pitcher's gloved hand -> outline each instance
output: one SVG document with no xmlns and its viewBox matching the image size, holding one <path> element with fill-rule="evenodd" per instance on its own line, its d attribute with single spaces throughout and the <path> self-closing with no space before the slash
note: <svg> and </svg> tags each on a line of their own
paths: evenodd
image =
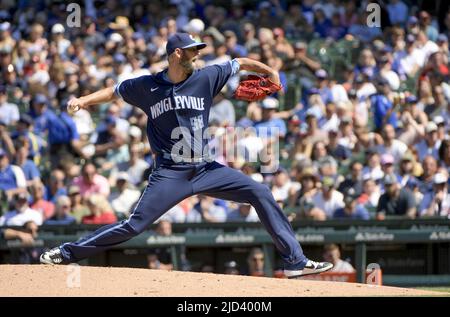
<svg viewBox="0 0 450 317">
<path fill-rule="evenodd" d="M 249 75 L 246 79 L 242 80 L 239 85 L 235 92 L 234 97 L 239 100 L 252 101 L 259 101 L 264 99 L 268 96 L 282 89 L 282 85 L 275 83 L 268 78 L 255 75 Z"/>
</svg>

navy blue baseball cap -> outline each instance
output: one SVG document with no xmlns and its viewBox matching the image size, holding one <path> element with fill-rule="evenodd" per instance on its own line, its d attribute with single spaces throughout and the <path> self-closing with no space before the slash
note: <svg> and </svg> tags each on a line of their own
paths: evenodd
<svg viewBox="0 0 450 317">
<path fill-rule="evenodd" d="M 176 48 L 187 49 L 185 48 L 198 47 L 199 50 L 207 46 L 206 45 L 206 44 L 202 42 L 196 42 L 195 40 L 190 34 L 186 33 L 176 33 L 171 36 L 170 36 L 166 45 L 166 52 L 169 57 L 173 52 L 174 52 Z"/>
</svg>

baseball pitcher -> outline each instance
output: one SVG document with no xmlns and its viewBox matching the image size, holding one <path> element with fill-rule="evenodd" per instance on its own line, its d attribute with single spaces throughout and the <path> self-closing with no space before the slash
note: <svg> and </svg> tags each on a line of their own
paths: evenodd
<svg viewBox="0 0 450 317">
<path fill-rule="evenodd" d="M 188 33 L 176 33 L 169 38 L 166 47 L 169 64 L 168 68 L 154 75 L 148 75 L 122 81 L 112 88 L 106 88 L 92 94 L 70 100 L 68 104 L 69 113 L 96 104 L 110 102 L 120 97 L 130 104 L 143 110 L 148 116 L 147 128 L 148 138 L 152 149 L 156 155 L 154 171 L 149 178 L 148 184 L 128 219 L 115 224 L 105 226 L 75 242 L 66 243 L 43 253 L 40 258 L 42 264 L 65 264 L 79 261 L 132 238 L 142 232 L 168 210 L 187 197 L 197 194 L 202 194 L 222 199 L 251 204 L 255 208 L 262 223 L 271 236 L 276 247 L 284 262 L 284 272 L 287 277 L 292 278 L 324 272 L 332 268 L 332 263 L 311 261 L 305 256 L 290 224 L 273 197 L 269 188 L 238 171 L 210 160 L 204 153 L 208 141 L 203 137 L 213 99 L 221 90 L 230 78 L 241 70 L 245 70 L 260 74 L 265 77 L 250 77 L 247 81 L 243 81 L 236 92 L 236 97 L 245 100 L 260 100 L 281 89 L 278 73 L 262 63 L 246 58 L 237 58 L 223 64 L 207 66 L 201 69 L 194 69 L 194 63 L 205 43 L 196 42 Z"/>
</svg>

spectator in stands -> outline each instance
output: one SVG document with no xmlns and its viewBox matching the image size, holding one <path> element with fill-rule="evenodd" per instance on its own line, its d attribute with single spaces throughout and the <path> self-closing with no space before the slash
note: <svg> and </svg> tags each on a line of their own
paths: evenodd
<svg viewBox="0 0 450 317">
<path fill-rule="evenodd" d="M 14 205 L 14 209 L 4 215 L 0 219 L 0 226 L 23 226 L 32 221 L 35 225 L 39 226 L 43 223 L 43 218 L 42 214 L 37 211 L 30 208 L 28 202 L 29 196 L 27 192 L 15 193 L 12 199 Z"/>
<path fill-rule="evenodd" d="M 138 200 L 140 196 L 140 191 L 134 189 L 129 185 L 128 176 L 127 172 L 119 172 L 116 178 L 116 182 L 117 192 L 111 194 L 109 198 L 114 212 L 115 212 L 119 219 L 123 219 L 128 218 L 131 212 L 134 205 Z"/>
<path fill-rule="evenodd" d="M 370 213 L 374 213 L 377 207 L 379 199 L 381 195 L 380 188 L 377 184 L 375 180 L 369 175 L 365 175 L 367 176 L 363 176 L 363 192 L 358 199 L 358 203 L 362 204 Z"/>
<path fill-rule="evenodd" d="M 45 221 L 44 224 L 47 225 L 65 226 L 72 225 L 76 223 L 76 219 L 71 214 L 71 199 L 67 196 L 59 196 L 56 201 L 54 215 Z"/>
<path fill-rule="evenodd" d="M 328 244 L 324 246 L 324 251 L 323 256 L 324 260 L 333 264 L 333 268 L 329 271 L 332 272 L 347 273 L 351 273 L 355 272 L 355 270 L 350 263 L 341 259 L 341 253 L 338 245 L 334 244 Z"/>
<path fill-rule="evenodd" d="M 88 162 L 83 166 L 82 171 L 82 175 L 77 177 L 73 181 L 73 185 L 78 186 L 80 190 L 81 195 L 85 197 L 89 196 L 92 194 L 100 194 L 104 196 L 104 197 L 108 197 L 110 193 L 110 186 L 107 179 L 103 176 L 97 173 L 97 169 L 93 163 Z"/>
<path fill-rule="evenodd" d="M 350 175 L 347 176 L 344 181 L 339 184 L 338 191 L 342 193 L 346 193 L 349 189 L 353 189 L 354 190 L 356 195 L 358 195 L 362 194 L 363 188 L 362 179 L 363 181 L 363 173 L 362 175 L 363 166 L 361 162 L 354 160 L 350 165 Z"/>
<path fill-rule="evenodd" d="M 290 189 L 293 185 L 289 177 L 288 172 L 287 170 L 281 167 L 276 170 L 271 181 L 271 183 L 272 193 L 276 201 L 285 202 L 288 198 L 288 197 Z"/>
<path fill-rule="evenodd" d="M 436 159 L 432 156 L 426 155 L 422 162 L 423 172 L 419 179 L 420 180 L 419 189 L 421 193 L 425 194 L 433 191 L 433 178 L 436 173 L 438 170 L 438 165 Z"/>
<path fill-rule="evenodd" d="M 15 141 L 21 138 L 26 138 L 28 142 L 30 155 L 35 163 L 36 164 L 40 164 L 41 160 L 41 153 L 47 145 L 45 141 L 41 136 L 37 135 L 33 132 L 34 128 L 33 127 L 33 121 L 32 117 L 25 113 L 21 113 L 19 120 L 16 127 L 15 131 L 11 133 L 11 138 Z"/>
<path fill-rule="evenodd" d="M 219 222 L 225 222 L 227 217 L 226 210 L 222 207 L 214 204 L 214 198 L 207 196 L 199 195 L 199 202 L 194 208 L 190 210 L 186 217 L 186 222 L 212 222 L 210 223 Z"/>
<path fill-rule="evenodd" d="M 440 166 L 444 169 L 450 174 L 450 140 L 448 139 L 447 139 L 443 141 L 440 148 L 439 149 L 439 158 Z"/>
<path fill-rule="evenodd" d="M 362 205 L 358 203 L 358 195 L 356 195 L 354 190 L 348 192 L 344 197 L 344 207 L 339 208 L 334 211 L 333 216 L 334 219 L 355 219 L 368 220 L 370 217 L 369 213 L 366 208 Z"/>
<path fill-rule="evenodd" d="M 238 275 L 240 274 L 239 269 L 239 267 L 236 261 L 228 261 L 224 263 L 224 274 L 231 275 Z"/>
<path fill-rule="evenodd" d="M 8 126 L 12 126 L 18 121 L 20 116 L 19 113 L 18 106 L 15 104 L 8 102 L 8 98 L 6 88 L 5 86 L 1 85 L 0 88 L 0 121 L 2 121 Z"/>
<path fill-rule="evenodd" d="M 34 183 L 31 187 L 32 202 L 31 207 L 34 210 L 38 211 L 42 214 L 44 221 L 50 218 L 54 215 L 55 207 L 53 203 L 48 201 L 44 199 L 45 190 L 45 186 L 41 183 L 40 182 L 38 183 Z"/>
<path fill-rule="evenodd" d="M 102 194 L 94 193 L 88 197 L 87 202 L 87 206 L 90 210 L 90 214 L 82 218 L 82 224 L 94 224 L 99 225 L 110 224 L 116 222 L 117 218 L 113 212 L 112 208 L 106 199 Z"/>
<path fill-rule="evenodd" d="M 450 194 L 448 191 L 448 176 L 443 173 L 439 172 L 434 175 L 433 180 L 433 192 L 426 193 L 421 203 L 419 208 L 419 212 L 421 216 L 439 216 L 450 217 Z"/>
<path fill-rule="evenodd" d="M 229 222 L 258 222 L 260 221 L 255 209 L 250 205 L 248 204 L 239 204 L 238 208 L 230 212 L 227 216 L 226 221 Z"/>
<path fill-rule="evenodd" d="M 2 149 L 0 149 L 0 190 L 4 191 L 6 195 L 8 202 L 16 193 L 22 193 L 26 192 L 26 181 L 25 176 L 21 168 L 15 165 L 10 164 L 8 156 L 6 152 Z"/>
<path fill-rule="evenodd" d="M 394 110 L 394 106 L 389 98 L 391 91 L 389 84 L 384 78 L 376 78 L 377 93 L 370 97 L 371 105 L 372 110 L 374 115 L 374 121 L 377 131 L 381 131 L 382 127 L 387 124 L 393 127 L 393 130 L 397 125 L 397 119 L 396 114 Z"/>
<path fill-rule="evenodd" d="M 235 112 L 232 102 L 226 98 L 227 86 L 225 86 L 221 91 L 214 99 L 209 118 L 209 122 L 218 121 L 220 126 L 224 127 L 229 126 L 235 126 Z"/>
<path fill-rule="evenodd" d="M 35 183 L 41 183 L 41 178 L 40 180 L 41 175 L 39 170 L 34 161 L 30 160 L 29 157 L 30 156 L 29 149 L 28 139 L 21 135 L 16 141 L 16 152 L 15 159 L 14 163 L 21 168 L 25 176 L 27 182 L 27 186 L 30 186 Z"/>
<path fill-rule="evenodd" d="M 77 186 L 73 185 L 69 187 L 68 191 L 68 195 L 70 199 L 71 203 L 71 214 L 69 214 L 75 218 L 77 223 L 81 223 L 83 216 L 87 216 L 91 213 L 90 212 L 89 208 L 83 203 L 83 200 L 80 192 L 80 188 Z"/>
<path fill-rule="evenodd" d="M 116 165 L 111 172 L 110 181 L 114 183 L 114 181 L 119 172 L 124 172 L 128 174 L 130 184 L 136 186 L 140 186 L 144 180 L 143 177 L 145 172 L 150 166 L 146 161 L 142 159 L 143 151 L 139 144 L 130 144 L 129 149 L 130 157 L 129 161 L 122 162 Z"/>
<path fill-rule="evenodd" d="M 67 190 L 65 184 L 66 176 L 65 174 L 62 170 L 56 169 L 52 171 L 50 175 L 49 184 L 46 189 L 46 193 L 45 200 L 55 203 L 58 196 L 65 195 L 67 194 Z"/>
<path fill-rule="evenodd" d="M 320 190 L 312 197 L 312 201 L 315 207 L 323 211 L 328 219 L 331 219 L 335 210 L 344 206 L 343 198 L 344 198 L 343 194 L 335 189 L 335 180 L 332 178 L 327 176 L 322 179 L 321 183 L 322 185 Z"/>
<path fill-rule="evenodd" d="M 425 130 L 425 134 L 424 139 L 417 144 L 416 143 L 416 147 L 420 161 L 423 161 L 426 156 L 430 155 L 437 160 L 439 158 L 438 155 L 439 148 L 441 144 L 441 140 L 438 139 L 438 127 L 435 122 L 431 121 L 426 124 Z"/>
<path fill-rule="evenodd" d="M 416 203 L 413 195 L 409 189 L 400 187 L 397 180 L 396 176 L 392 174 L 388 174 L 383 177 L 383 182 L 385 189 L 385 193 L 381 195 L 378 204 L 377 209 L 376 220 L 384 220 L 386 216 L 402 216 L 413 219 L 416 217 Z"/>
<path fill-rule="evenodd" d="M 273 117 L 279 106 L 279 101 L 272 97 L 266 97 L 260 104 L 262 111 L 262 116 L 261 121 L 255 123 L 254 126 L 257 132 L 258 137 L 262 138 L 279 137 L 284 137 L 287 131 L 286 126 L 283 120 Z"/>
<path fill-rule="evenodd" d="M 247 258 L 247 260 L 248 270 L 247 275 L 254 276 L 265 276 L 264 271 L 265 259 L 264 252 L 259 248 L 252 248 Z"/>
<path fill-rule="evenodd" d="M 172 254 L 168 248 L 156 248 L 154 249 L 149 249 L 147 257 L 148 264 L 148 268 L 153 269 L 171 270 L 174 268 L 172 262 Z M 168 237 L 173 234 L 172 230 L 172 226 L 171 222 L 165 220 L 161 220 L 157 223 L 157 227 L 155 231 L 155 234 L 162 237 Z M 187 271 L 191 270 L 191 265 L 186 256 L 186 251 L 184 247 L 181 247 L 180 262 L 180 269 L 183 271 Z"/>
<path fill-rule="evenodd" d="M 394 126 L 388 124 L 384 126 L 382 135 L 383 137 L 383 144 L 378 146 L 377 148 L 380 154 L 389 154 L 393 157 L 395 162 L 399 162 L 407 150 L 407 145 L 400 141 L 396 139 L 395 131 Z"/>
</svg>

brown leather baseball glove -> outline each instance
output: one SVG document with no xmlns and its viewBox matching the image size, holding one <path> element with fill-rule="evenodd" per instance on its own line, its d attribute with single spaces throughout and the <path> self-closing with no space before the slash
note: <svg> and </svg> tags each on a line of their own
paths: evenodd
<svg viewBox="0 0 450 317">
<path fill-rule="evenodd" d="M 282 89 L 282 84 L 277 84 L 270 80 L 269 78 L 255 75 L 248 75 L 248 77 L 240 82 L 240 83 L 234 94 L 234 98 L 236 99 L 248 101 L 259 101 L 276 92 Z"/>
</svg>

